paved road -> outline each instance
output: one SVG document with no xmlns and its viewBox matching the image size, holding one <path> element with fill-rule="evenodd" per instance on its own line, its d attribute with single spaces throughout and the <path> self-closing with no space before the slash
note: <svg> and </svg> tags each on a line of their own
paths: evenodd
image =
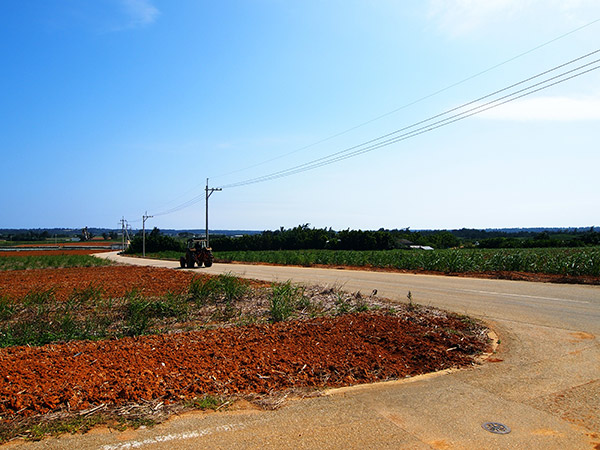
<svg viewBox="0 0 600 450">
<path fill-rule="evenodd" d="M 139 448 L 157 449 L 178 448 L 372 448 L 431 449 L 600 449 L 600 347 L 597 336 L 600 332 L 600 287 L 371 272 L 347 270 L 217 264 L 209 269 L 192 269 L 211 274 L 230 272 L 244 277 L 277 281 L 293 280 L 299 282 L 341 286 L 347 290 L 368 293 L 377 288 L 378 295 L 402 302 L 410 289 L 415 302 L 444 308 L 482 318 L 490 324 L 500 337 L 500 345 L 491 362 L 470 369 L 392 382 L 331 391 L 322 397 L 290 401 L 277 411 L 260 411 L 250 408 L 219 413 L 191 413 L 152 428 L 118 433 L 99 430 L 85 436 L 67 436 L 26 445 L 32 448 L 91 448 L 116 449 Z M 113 252 L 104 256 L 133 264 L 174 267 L 174 263 L 117 257 Z M 507 435 L 491 434 L 480 426 L 486 422 L 501 422 L 513 430 Z"/>
</svg>

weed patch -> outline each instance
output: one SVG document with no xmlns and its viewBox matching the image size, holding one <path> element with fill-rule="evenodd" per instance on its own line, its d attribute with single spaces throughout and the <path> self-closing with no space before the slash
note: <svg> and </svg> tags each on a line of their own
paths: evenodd
<svg viewBox="0 0 600 450">
<path fill-rule="evenodd" d="M 69 297 L 69 300 L 82 304 L 94 304 L 100 301 L 105 291 L 100 287 L 96 287 L 91 282 L 87 287 L 83 288 L 79 288 L 75 287 L 72 293 Z"/>
<path fill-rule="evenodd" d="M 225 302 L 230 303 L 240 299 L 248 292 L 248 284 L 244 281 L 230 274 L 222 274 L 215 277 L 202 278 L 196 278 L 192 280 L 188 289 L 188 296 L 199 306 L 203 306 L 210 302 L 215 303 Z"/>
<path fill-rule="evenodd" d="M 302 287 L 292 284 L 289 280 L 285 283 L 281 284 L 276 284 L 272 286 L 270 302 L 270 316 L 272 322 L 278 322 L 286 320 L 291 317 L 292 313 L 300 306 L 308 306 L 304 301 L 304 291 Z"/>
<path fill-rule="evenodd" d="M 186 403 L 186 406 L 196 408 L 194 409 L 209 410 L 216 410 L 226 403 L 221 397 L 206 394 L 200 397 L 196 397 L 190 401 Z"/>
<path fill-rule="evenodd" d="M 14 311 L 14 309 L 12 305 L 12 303 L 9 298 L 5 296 L 1 296 L 0 299 L 0 320 L 5 320 L 11 317 Z"/>
<path fill-rule="evenodd" d="M 150 301 L 138 296 L 129 299 L 125 306 L 126 335 L 132 336 L 136 336 L 144 334 L 148 328 L 153 315 Z"/>
</svg>

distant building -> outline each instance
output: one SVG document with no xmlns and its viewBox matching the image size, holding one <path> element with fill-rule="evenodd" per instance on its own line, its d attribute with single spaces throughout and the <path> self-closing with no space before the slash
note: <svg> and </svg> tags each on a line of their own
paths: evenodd
<svg viewBox="0 0 600 450">
<path fill-rule="evenodd" d="M 413 249 L 430 250 L 434 250 L 434 248 L 430 246 L 412 245 L 410 245 L 410 248 Z"/>
</svg>

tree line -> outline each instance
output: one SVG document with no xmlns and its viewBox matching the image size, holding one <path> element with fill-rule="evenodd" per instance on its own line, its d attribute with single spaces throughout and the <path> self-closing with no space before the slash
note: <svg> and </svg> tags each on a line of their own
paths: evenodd
<svg viewBox="0 0 600 450">
<path fill-rule="evenodd" d="M 438 249 L 462 247 L 475 248 L 531 248 L 554 247 L 576 247 L 600 245 L 600 233 L 592 228 L 584 232 L 560 234 L 554 236 L 545 231 L 525 237 L 514 237 L 493 232 L 492 237 L 486 237 L 484 229 L 478 232 L 479 239 L 460 237 L 456 234 L 465 234 L 464 230 L 413 231 L 409 229 L 349 230 L 336 231 L 331 228 L 311 228 L 308 223 L 288 229 L 282 228 L 274 231 L 264 231 L 258 234 L 247 234 L 235 237 L 225 236 L 214 236 L 210 243 L 214 251 L 294 250 L 321 249 L 344 250 L 387 250 L 409 248 L 413 246 L 428 246 Z M 156 226 L 151 232 L 146 234 L 146 252 L 150 253 L 168 250 L 185 252 L 186 241 L 163 234 Z M 128 253 L 141 253 L 143 244 L 142 236 L 140 230 L 131 242 Z"/>
<path fill-rule="evenodd" d="M 275 231 L 264 231 L 259 234 L 236 237 L 214 237 L 210 244 L 215 251 L 282 250 L 311 249 L 360 250 L 386 250 L 408 248 L 412 245 L 432 247 L 438 249 L 461 247 L 478 248 L 532 248 L 555 247 L 576 247 L 600 245 L 600 232 L 595 231 L 593 227 L 585 231 L 571 230 L 562 230 L 551 233 L 547 231 L 537 232 L 520 231 L 514 234 L 510 232 L 460 229 L 454 230 L 412 231 L 408 229 L 351 230 L 334 231 L 330 228 L 310 228 L 307 223 L 290 229 L 281 228 Z"/>
<path fill-rule="evenodd" d="M 335 231 L 331 228 L 310 228 L 307 223 L 290 229 L 281 228 L 274 231 L 264 231 L 260 234 L 235 237 L 216 237 L 211 240 L 211 246 L 216 251 L 280 250 L 321 249 L 350 250 L 387 250 L 410 247 L 410 245 L 429 246 L 436 248 L 448 248 L 460 245 L 460 240 L 448 231 L 441 231 L 426 235 L 420 232 L 413 232 L 408 229 L 402 230 L 392 230 L 380 229 L 376 231 L 368 230 L 347 230 Z"/>
</svg>

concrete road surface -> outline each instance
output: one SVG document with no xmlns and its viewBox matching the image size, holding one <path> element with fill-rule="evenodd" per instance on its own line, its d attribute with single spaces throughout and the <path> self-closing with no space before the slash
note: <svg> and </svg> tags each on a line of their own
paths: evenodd
<svg viewBox="0 0 600 450">
<path fill-rule="evenodd" d="M 174 418 L 156 427 L 120 433 L 100 429 L 87 434 L 48 439 L 38 443 L 12 443 L 14 447 L 82 449 L 262 448 L 520 449 L 600 449 L 600 348 L 598 338 L 600 331 L 600 287 L 344 270 L 228 264 L 216 264 L 209 269 L 190 269 L 200 273 L 218 274 L 229 272 L 244 277 L 273 281 L 290 281 L 335 286 L 368 294 L 377 289 L 377 295 L 404 302 L 409 289 L 415 302 L 440 307 L 484 319 L 499 335 L 500 343 L 496 354 L 485 364 L 464 370 L 423 376 L 400 381 L 333 390 L 320 397 L 289 401 L 276 411 L 262 411 L 252 408 L 214 413 L 195 412 Z M 97 255 L 127 263 L 176 268 L 176 263 L 128 258 L 109 253 Z M 509 434 L 492 434 L 481 426 L 488 422 L 500 422 L 511 429 Z"/>
</svg>

